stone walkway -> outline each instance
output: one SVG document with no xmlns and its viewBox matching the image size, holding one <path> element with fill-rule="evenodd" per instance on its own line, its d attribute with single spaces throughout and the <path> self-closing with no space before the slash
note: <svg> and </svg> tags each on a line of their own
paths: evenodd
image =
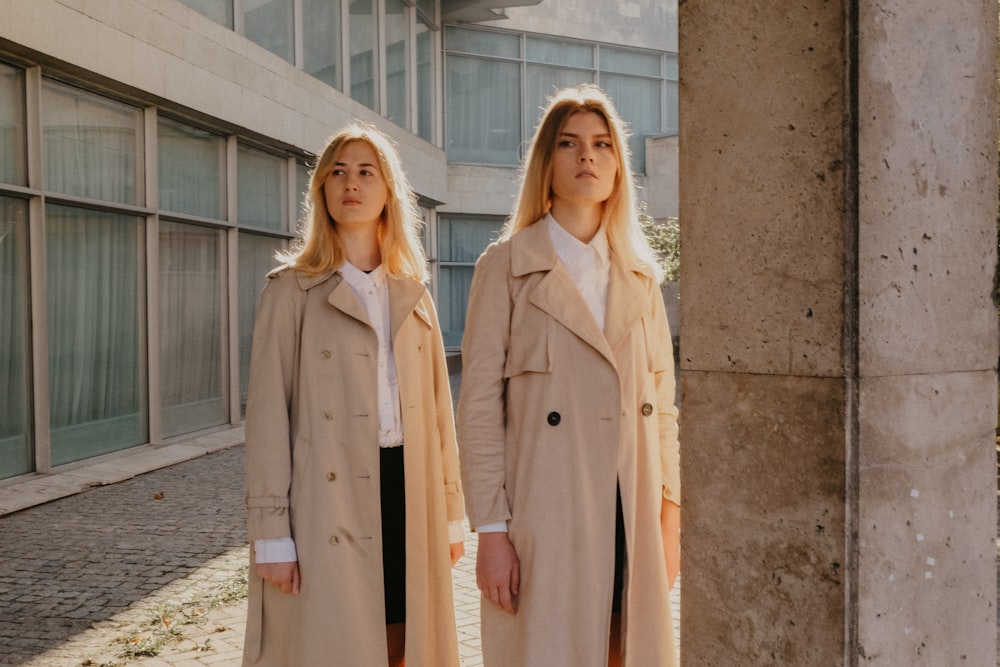
<svg viewBox="0 0 1000 667">
<path fill-rule="evenodd" d="M 0 665 L 7 667 L 120 667 L 127 664 L 149 667 L 232 667 L 239 666 L 245 626 L 245 585 L 247 550 L 243 504 L 243 446 L 236 446 L 0 517 Z M 455 568 L 454 587 L 462 667 L 482 666 L 479 636 L 479 597 L 474 576 L 476 538 L 469 536 L 466 554 Z"/>
</svg>

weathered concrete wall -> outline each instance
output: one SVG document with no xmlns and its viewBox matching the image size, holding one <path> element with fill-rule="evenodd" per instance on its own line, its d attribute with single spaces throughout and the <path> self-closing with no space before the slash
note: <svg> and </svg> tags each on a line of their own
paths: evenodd
<svg viewBox="0 0 1000 667">
<path fill-rule="evenodd" d="M 995 256 L 996 4 L 989 0 L 883 2 L 852 14 L 855 3 L 818 1 L 747 3 L 712 1 L 680 4 L 682 261 L 682 471 L 684 488 L 682 657 L 686 665 L 992 665 L 995 661 L 995 493 L 996 317 L 989 299 Z"/>
</svg>

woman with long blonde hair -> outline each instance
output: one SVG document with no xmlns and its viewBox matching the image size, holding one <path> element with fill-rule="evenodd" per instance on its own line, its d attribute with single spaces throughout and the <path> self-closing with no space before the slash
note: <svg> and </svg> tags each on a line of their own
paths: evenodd
<svg viewBox="0 0 1000 667">
<path fill-rule="evenodd" d="M 478 260 L 471 286 L 463 344 L 463 377 L 457 418 L 463 478 L 471 525 L 478 533 L 477 582 L 482 592 L 482 641 L 485 667 L 672 666 L 678 664 L 668 594 L 679 571 L 680 486 L 673 356 L 655 260 L 638 224 L 625 126 L 607 95 L 594 85 L 561 90 L 550 100 L 530 147 L 515 208 L 500 238 Z"/>
<path fill-rule="evenodd" d="M 329 139 L 311 175 L 301 239 L 270 274 L 260 301 L 253 337 L 246 422 L 246 481 L 251 570 L 244 666 L 305 667 L 321 664 L 458 667 L 458 656 L 450 568 L 463 553 L 463 509 L 448 376 L 440 330 L 432 300 L 423 283 L 427 277 L 416 202 L 393 144 L 372 126 L 352 125 Z"/>
</svg>

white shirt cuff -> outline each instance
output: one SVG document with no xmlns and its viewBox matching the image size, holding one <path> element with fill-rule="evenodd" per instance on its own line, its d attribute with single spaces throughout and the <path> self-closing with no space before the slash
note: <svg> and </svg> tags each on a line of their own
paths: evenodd
<svg viewBox="0 0 1000 667">
<path fill-rule="evenodd" d="M 448 521 L 448 526 L 449 544 L 464 542 L 465 538 L 465 531 L 461 520 Z"/>
<path fill-rule="evenodd" d="M 294 541 L 291 537 L 263 539 L 254 541 L 255 563 L 272 563 L 297 562 L 297 553 Z"/>
<path fill-rule="evenodd" d="M 476 528 L 476 532 L 480 533 L 495 532 L 508 532 L 507 521 L 499 521 L 480 526 Z"/>
</svg>

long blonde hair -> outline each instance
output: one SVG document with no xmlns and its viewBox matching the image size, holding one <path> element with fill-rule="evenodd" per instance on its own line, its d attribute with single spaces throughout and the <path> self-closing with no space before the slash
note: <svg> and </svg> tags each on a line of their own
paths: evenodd
<svg viewBox="0 0 1000 667">
<path fill-rule="evenodd" d="M 521 185 L 514 208 L 501 233 L 501 239 L 506 239 L 542 218 L 550 210 L 552 202 L 553 157 L 559 136 L 569 118 L 577 113 L 592 112 L 602 117 L 608 126 L 612 147 L 618 166 L 615 182 L 611 195 L 604 203 L 601 225 L 605 227 L 610 248 L 629 264 L 654 276 L 659 283 L 662 275 L 654 254 L 639 225 L 626 122 L 622 120 L 609 96 L 595 84 L 583 84 L 578 86 L 562 89 L 549 99 L 541 121 L 531 142 L 522 173 Z"/>
<path fill-rule="evenodd" d="M 289 250 L 278 254 L 278 260 L 309 275 L 315 275 L 339 268 L 346 260 L 345 250 L 337 229 L 337 223 L 330 215 L 325 203 L 324 183 L 336 164 L 344 147 L 351 141 L 365 141 L 376 153 L 379 168 L 387 186 L 387 198 L 379 226 L 378 234 L 382 263 L 388 274 L 410 278 L 425 283 L 428 278 L 425 253 L 418 235 L 422 222 L 416 199 L 403 169 L 400 157 L 391 140 L 373 126 L 355 122 L 341 130 L 328 140 L 311 173 L 308 191 L 304 203 L 300 237 Z"/>
</svg>

